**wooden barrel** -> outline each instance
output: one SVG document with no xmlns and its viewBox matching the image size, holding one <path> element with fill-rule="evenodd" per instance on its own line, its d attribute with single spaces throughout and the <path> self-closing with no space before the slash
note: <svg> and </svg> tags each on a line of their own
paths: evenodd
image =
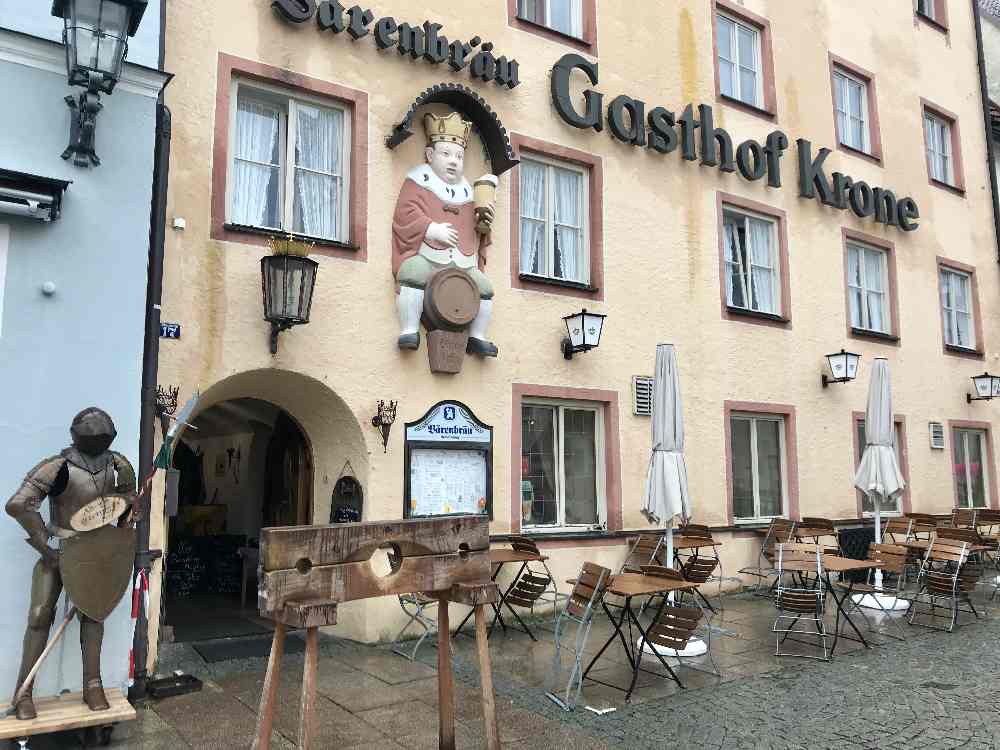
<svg viewBox="0 0 1000 750">
<path fill-rule="evenodd" d="M 457 268 L 448 268 L 433 274 L 425 289 L 424 306 L 424 321 L 428 330 L 461 330 L 471 323 L 478 313 L 480 297 L 478 289 L 472 278 L 462 270 Z"/>
</svg>

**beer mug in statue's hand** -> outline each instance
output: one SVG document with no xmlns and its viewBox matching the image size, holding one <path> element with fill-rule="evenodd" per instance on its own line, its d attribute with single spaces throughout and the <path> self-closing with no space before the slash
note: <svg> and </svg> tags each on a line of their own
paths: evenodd
<svg viewBox="0 0 1000 750">
<path fill-rule="evenodd" d="M 477 223 L 476 231 L 481 234 L 486 234 L 490 232 L 495 213 L 495 202 L 498 183 L 498 177 L 488 173 L 476 180 L 473 186 L 474 204 Z"/>
</svg>

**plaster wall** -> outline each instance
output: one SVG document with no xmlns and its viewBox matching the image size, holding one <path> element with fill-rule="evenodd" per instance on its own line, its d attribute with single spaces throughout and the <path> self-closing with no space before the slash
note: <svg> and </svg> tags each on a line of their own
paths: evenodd
<svg viewBox="0 0 1000 750">
<path fill-rule="evenodd" d="M 67 92 L 64 76 L 0 60 L 0 98 L 15 116 L 7 116 L 0 130 L 0 168 L 74 181 L 65 192 L 61 219 L 49 224 L 0 214 L 0 222 L 9 232 L 0 358 L 0 499 L 6 501 L 32 466 L 68 445 L 71 418 L 85 406 L 97 405 L 111 413 L 119 432 L 114 448 L 137 462 L 141 366 L 156 99 L 119 90 L 107 100 L 98 122 L 97 148 L 104 161 L 100 168 L 83 170 L 60 158 L 68 137 L 68 110 L 62 98 Z M 4 571 L 4 604 L 0 611 L 0 675 L 12 682 L 17 673 L 28 604 L 31 570 L 39 556 L 24 543 L 25 532 L 5 513 L 0 519 L 0 563 Z M 78 628 L 74 620 L 63 641 L 43 667 L 37 685 L 37 695 L 55 694 L 61 689 L 79 690 L 81 682 Z M 129 600 L 127 596 L 107 621 L 103 657 L 105 685 L 123 687 L 127 681 L 130 641 Z M 40 287 L 50 280 L 57 287 L 54 296 L 43 296 Z M 2 696 L 14 684 L 0 686 Z"/>
<path fill-rule="evenodd" d="M 168 237 L 163 317 L 184 323 L 185 338 L 161 348 L 160 378 L 190 391 L 244 373 L 245 394 L 261 398 L 258 388 L 292 397 L 297 386 L 279 373 L 302 372 L 341 401 L 361 429 L 351 428 L 364 463 L 365 519 L 400 518 L 403 506 L 403 427 L 442 398 L 460 399 L 495 430 L 493 534 L 510 530 L 511 429 L 520 421 L 512 406 L 512 383 L 611 390 L 619 393 L 623 528 L 646 528 L 640 510 L 650 441 L 648 419 L 631 415 L 631 376 L 652 373 L 657 342 L 677 345 L 684 402 L 690 486 L 697 521 L 726 526 L 724 401 L 735 400 L 795 406 L 800 514 L 856 519 L 852 412 L 865 410 L 869 364 L 879 355 L 890 359 L 895 410 L 906 416 L 913 511 L 944 512 L 954 505 L 951 453 L 929 449 L 928 421 L 992 420 L 990 404 L 965 402 L 969 376 L 997 366 L 998 286 L 971 8 L 954 2 L 947 35 L 915 19 L 909 2 L 883 4 L 875 21 L 869 2 L 816 3 L 746 0 L 745 8 L 769 19 L 773 36 L 777 118 L 772 122 L 715 100 L 711 3 L 705 0 L 634 4 L 598 3 L 600 89 L 608 100 L 621 93 L 679 112 L 690 102 L 712 104 L 716 122 L 738 142 L 780 129 L 794 142 L 782 161 L 783 188 L 775 189 L 681 159 L 623 145 L 605 133 L 575 130 L 559 119 L 550 102 L 549 70 L 570 46 L 508 27 L 505 1 L 470 4 L 381 0 L 372 11 L 414 23 L 436 19 L 452 39 L 479 36 L 521 63 L 521 85 L 509 92 L 375 47 L 374 42 L 283 23 L 265 3 L 174 1 L 167 31 L 167 66 L 178 74 L 166 97 L 175 117 L 169 215 L 185 218 L 187 228 Z M 404 175 L 422 159 L 419 133 L 392 152 L 381 143 L 420 92 L 441 80 L 465 82 L 486 98 L 509 130 L 600 156 L 604 170 L 604 301 L 597 302 L 510 288 L 509 175 L 502 179 L 487 271 L 497 288 L 491 335 L 501 350 L 498 360 L 467 358 L 460 376 L 430 375 L 425 351 L 400 353 L 391 266 L 390 215 Z M 281 335 L 278 355 L 269 355 L 260 299 L 259 245 L 210 240 L 214 116 L 220 51 L 368 92 L 369 130 L 367 262 L 317 255 L 320 265 L 311 323 Z M 915 198 L 922 214 L 920 230 L 907 234 L 798 197 L 795 137 L 833 149 L 836 143 L 829 68 L 830 51 L 876 74 L 884 156 L 882 166 L 835 149 L 825 166 Z M 722 190 L 787 212 L 793 325 L 780 329 L 721 318 L 717 202 Z M 900 318 L 899 345 L 846 338 L 843 227 L 895 242 Z M 985 341 L 985 362 L 943 353 L 936 257 L 952 258 L 977 267 Z M 921 96 L 957 114 L 961 127 L 967 192 L 962 196 L 929 184 L 924 155 Z M 559 351 L 564 316 L 583 306 L 609 314 L 600 348 L 566 362 Z M 618 568 L 626 551 L 620 542 L 563 543 L 552 549 L 550 565 L 558 581 L 575 574 L 584 558 Z M 399 622 L 396 602 L 388 598 L 355 607 L 336 632 L 368 639 L 386 636 Z M 824 354 L 843 346 L 863 354 L 860 382 L 821 389 Z M 321 455 L 326 439 L 311 433 L 304 414 L 290 410 L 309 432 L 316 454 L 316 497 L 328 496 L 340 465 Z M 368 421 L 378 399 L 399 399 L 399 413 L 386 454 Z M 757 542 L 743 533 L 723 536 L 727 573 L 753 560 Z M 311 402 L 309 419 L 329 437 L 346 421 Z M 482 173 L 475 153 L 467 176 Z M 582 89 L 582 75 L 574 75 L 574 95 Z"/>
</svg>

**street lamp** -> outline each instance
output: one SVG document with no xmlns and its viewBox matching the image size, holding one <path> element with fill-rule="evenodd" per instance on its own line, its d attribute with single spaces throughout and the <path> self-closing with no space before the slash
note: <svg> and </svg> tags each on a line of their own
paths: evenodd
<svg viewBox="0 0 1000 750">
<path fill-rule="evenodd" d="M 63 43 L 66 49 L 66 65 L 69 85 L 85 87 L 78 100 L 71 95 L 64 98 L 72 112 L 69 145 L 62 155 L 63 160 L 74 156 L 74 164 L 83 167 L 100 165 L 100 161 L 95 152 L 95 138 L 96 118 L 102 108 L 99 93 L 111 94 L 120 77 L 128 49 L 127 38 L 135 35 L 149 0 L 53 0 L 52 15 L 64 19 Z"/>
<path fill-rule="evenodd" d="M 991 400 L 996 397 L 1000 397 L 1000 377 L 991 375 L 988 372 L 971 378 L 973 382 L 976 395 L 967 394 L 967 403 L 982 400 Z"/>
<path fill-rule="evenodd" d="M 271 323 L 270 350 L 272 354 L 277 354 L 277 339 L 280 332 L 295 325 L 308 323 L 309 319 L 318 263 L 307 257 L 311 244 L 290 239 L 272 240 L 268 243 L 274 254 L 261 258 L 261 266 L 264 319 Z"/>
<path fill-rule="evenodd" d="M 826 355 L 831 375 L 822 374 L 822 384 L 825 389 L 831 383 L 848 383 L 857 377 L 860 355 L 840 349 L 840 352 Z"/>
<path fill-rule="evenodd" d="M 562 341 L 562 351 L 566 360 L 572 359 L 573 354 L 588 351 L 599 346 L 604 323 L 606 315 L 587 312 L 585 308 L 580 312 L 563 317 L 567 331 L 567 336 Z"/>
</svg>

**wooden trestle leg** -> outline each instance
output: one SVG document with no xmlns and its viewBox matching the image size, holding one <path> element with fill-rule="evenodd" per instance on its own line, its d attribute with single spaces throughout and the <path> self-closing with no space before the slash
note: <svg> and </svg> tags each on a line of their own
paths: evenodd
<svg viewBox="0 0 1000 750">
<path fill-rule="evenodd" d="M 276 620 L 274 633 L 257 720 L 255 734 L 251 750 L 270 750 L 274 710 L 280 678 L 280 671 L 283 654 L 286 631 L 286 624 Z"/>
<path fill-rule="evenodd" d="M 486 620 L 486 605 L 480 604 L 475 606 L 475 624 L 478 653 L 484 723 L 488 750 L 500 750 L 500 744 L 496 714 L 495 698 L 492 677 Z"/>
<path fill-rule="evenodd" d="M 449 601 L 447 591 L 439 596 L 438 613 L 438 676 L 439 698 L 439 750 L 455 750 L 455 726 L 454 689 L 451 659 L 449 611 Z"/>
<path fill-rule="evenodd" d="M 306 641 L 300 713 L 299 736 L 299 750 L 309 750 L 312 746 L 315 731 L 314 711 L 318 657 L 319 627 L 311 627 L 306 629 Z"/>
</svg>

